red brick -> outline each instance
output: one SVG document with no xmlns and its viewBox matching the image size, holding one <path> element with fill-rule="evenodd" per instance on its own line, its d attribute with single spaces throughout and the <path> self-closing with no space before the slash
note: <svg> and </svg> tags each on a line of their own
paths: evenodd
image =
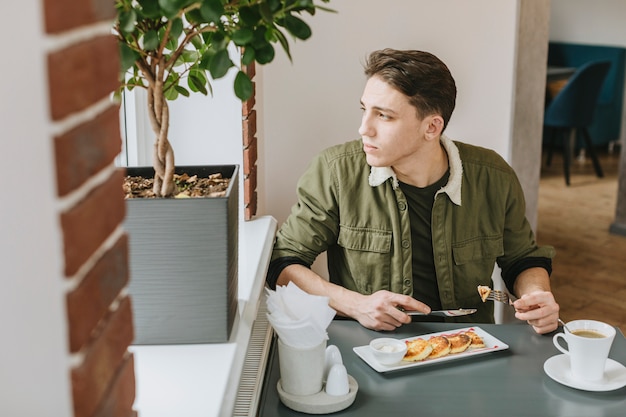
<svg viewBox="0 0 626 417">
<path fill-rule="evenodd" d="M 116 16 L 116 12 L 113 1 L 109 0 L 91 0 L 87 1 L 65 0 L 44 0 L 44 14 L 46 31 L 49 33 L 56 33 L 105 20 L 113 22 Z"/>
<path fill-rule="evenodd" d="M 89 341 L 98 324 L 107 314 L 110 305 L 118 296 L 120 292 L 127 284 L 129 279 L 128 256 L 128 235 L 123 235 L 96 263 L 92 269 L 87 273 L 80 285 L 67 296 L 67 304 L 69 323 L 70 352 L 77 352 Z"/>
<path fill-rule="evenodd" d="M 244 175 L 248 175 L 251 171 L 252 167 L 255 166 L 258 158 L 256 140 L 253 140 L 243 151 Z"/>
<path fill-rule="evenodd" d="M 106 394 L 104 399 L 93 417 L 129 417 L 136 414 L 132 409 L 136 393 L 135 389 L 134 358 L 132 354 L 127 354 L 112 384 L 112 386 Z"/>
<path fill-rule="evenodd" d="M 245 220 L 250 220 L 256 215 L 257 209 L 257 203 L 258 199 L 257 197 L 257 193 L 255 192 L 252 199 L 251 199 L 249 203 L 245 204 L 245 213 L 244 211 Z"/>
<path fill-rule="evenodd" d="M 63 233 L 65 262 L 65 274 L 69 277 L 76 273 L 78 269 L 96 250 L 104 241 L 123 221 L 125 214 L 125 205 L 123 193 L 123 170 L 115 170 L 108 180 L 92 191 L 81 201 L 61 215 L 61 224 Z"/>
<path fill-rule="evenodd" d="M 120 303 L 118 309 L 108 316 L 100 334 L 96 337 L 86 353 L 83 363 L 78 367 L 73 369 L 71 373 L 74 410 L 74 417 L 91 417 L 104 399 L 106 392 L 111 390 L 115 380 L 115 376 L 121 368 L 129 346 L 134 337 L 133 331 L 132 314 L 130 301 L 127 296 Z"/>
<path fill-rule="evenodd" d="M 250 146 L 251 142 L 255 139 L 255 136 L 257 132 L 257 123 L 256 110 L 253 110 L 246 119 L 242 121 L 242 132 L 243 144 L 244 148 Z"/>
<path fill-rule="evenodd" d="M 98 101 L 106 97 L 119 86 L 119 76 L 120 68 L 117 39 L 112 35 L 107 35 L 94 38 L 52 53 L 48 57 L 48 69 L 51 116 L 53 120 L 59 120 L 75 112 L 83 110 Z"/>
<path fill-rule="evenodd" d="M 119 121 L 119 107 L 115 104 L 93 119 L 54 139 L 57 177 L 58 196 L 63 196 L 80 187 L 90 177 L 112 163 L 121 150 L 121 139 Z"/>
<path fill-rule="evenodd" d="M 245 177 L 244 182 L 244 203 L 250 202 L 257 187 L 256 166 L 251 175 Z"/>
</svg>

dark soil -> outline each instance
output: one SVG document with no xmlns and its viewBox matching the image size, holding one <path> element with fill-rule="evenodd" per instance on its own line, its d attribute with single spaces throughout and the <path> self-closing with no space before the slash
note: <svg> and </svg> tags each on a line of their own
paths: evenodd
<svg viewBox="0 0 626 417">
<path fill-rule="evenodd" d="M 221 173 L 217 173 L 205 178 L 200 178 L 196 175 L 190 176 L 186 174 L 180 175 L 175 174 L 174 177 L 177 188 L 173 198 L 213 197 L 221 197 L 225 195 L 230 179 L 222 177 Z M 157 198 L 152 190 L 153 184 L 153 179 L 149 178 L 126 176 L 123 188 L 124 188 L 125 198 Z"/>
</svg>

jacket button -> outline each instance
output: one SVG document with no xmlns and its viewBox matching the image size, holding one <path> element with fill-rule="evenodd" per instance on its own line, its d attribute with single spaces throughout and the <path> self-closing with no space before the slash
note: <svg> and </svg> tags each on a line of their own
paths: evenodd
<svg viewBox="0 0 626 417">
<path fill-rule="evenodd" d="M 406 210 L 406 203 L 404 202 L 399 202 L 398 205 L 399 209 L 402 211 Z"/>
<path fill-rule="evenodd" d="M 407 249 L 408 248 L 410 247 L 410 242 L 407 240 L 403 240 L 401 244 L 403 248 Z"/>
<path fill-rule="evenodd" d="M 407 279 L 404 280 L 404 285 L 408 287 L 411 283 L 411 280 Z"/>
</svg>

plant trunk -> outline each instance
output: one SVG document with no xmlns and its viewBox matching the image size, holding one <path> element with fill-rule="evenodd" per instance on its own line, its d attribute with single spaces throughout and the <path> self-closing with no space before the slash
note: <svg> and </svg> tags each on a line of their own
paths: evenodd
<svg viewBox="0 0 626 417">
<path fill-rule="evenodd" d="M 168 139 L 169 117 L 169 107 L 163 94 L 162 83 L 158 83 L 155 87 L 148 88 L 148 110 L 152 128 L 156 137 L 154 146 L 153 159 L 153 165 L 155 172 L 153 190 L 156 196 L 163 197 L 170 197 L 174 193 L 175 187 L 173 176 L 175 167 L 174 153 Z"/>
</svg>

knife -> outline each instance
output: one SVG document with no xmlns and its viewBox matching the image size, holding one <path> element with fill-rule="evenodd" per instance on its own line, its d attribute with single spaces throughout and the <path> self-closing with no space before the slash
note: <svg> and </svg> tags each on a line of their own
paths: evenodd
<svg viewBox="0 0 626 417">
<path fill-rule="evenodd" d="M 432 315 L 452 317 L 462 316 L 469 315 L 475 313 L 478 309 L 466 309 L 460 308 L 462 309 L 450 310 L 436 310 L 432 311 L 428 314 L 417 311 L 408 310 L 404 311 L 406 314 L 414 316 L 423 315 Z"/>
</svg>

